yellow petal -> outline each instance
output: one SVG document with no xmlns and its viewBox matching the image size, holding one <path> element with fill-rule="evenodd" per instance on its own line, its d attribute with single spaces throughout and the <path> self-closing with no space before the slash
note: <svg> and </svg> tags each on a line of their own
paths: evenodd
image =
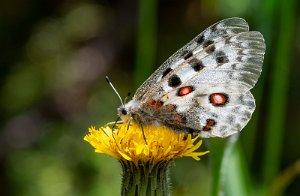
<svg viewBox="0 0 300 196">
<path fill-rule="evenodd" d="M 185 156 L 191 157 L 196 160 L 200 160 L 200 156 L 208 153 L 208 151 L 202 152 L 197 152 L 203 142 L 197 138 L 192 139 L 190 133 L 186 139 L 184 139 L 184 134 L 176 132 L 165 126 L 144 126 L 142 131 L 141 127 L 131 122 L 131 125 L 125 124 L 116 125 L 113 130 L 111 126 L 104 126 L 97 129 L 94 127 L 89 127 L 89 133 L 83 139 L 92 145 L 97 153 L 104 153 L 117 159 L 121 159 L 134 162 L 135 164 L 139 164 L 141 162 L 153 162 L 154 164 L 159 162 L 171 160 Z M 146 139 L 144 138 L 143 134 L 145 135 Z"/>
</svg>

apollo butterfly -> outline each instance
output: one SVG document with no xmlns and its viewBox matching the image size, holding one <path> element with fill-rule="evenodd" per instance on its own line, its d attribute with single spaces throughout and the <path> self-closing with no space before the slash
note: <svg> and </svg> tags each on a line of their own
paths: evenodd
<svg viewBox="0 0 300 196">
<path fill-rule="evenodd" d="M 240 18 L 228 18 L 214 24 L 201 33 L 169 58 L 139 87 L 132 100 L 118 108 L 118 113 L 124 123 L 131 121 L 138 123 L 142 126 L 151 124 L 156 125 L 164 125 L 181 132 L 196 134 L 201 133 L 202 138 L 213 137 L 225 137 L 241 131 L 244 126 L 248 123 L 255 108 L 255 101 L 249 90 L 253 88 L 257 81 L 261 73 L 265 49 L 265 43 L 262 34 L 256 31 L 249 31 L 249 27 L 246 21 Z"/>
</svg>

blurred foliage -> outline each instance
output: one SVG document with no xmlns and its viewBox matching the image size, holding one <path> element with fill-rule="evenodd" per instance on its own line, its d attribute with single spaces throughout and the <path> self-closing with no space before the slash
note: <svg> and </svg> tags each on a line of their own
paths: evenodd
<svg viewBox="0 0 300 196">
<path fill-rule="evenodd" d="M 121 169 L 118 162 L 109 157 L 95 154 L 90 146 L 82 139 L 90 125 L 97 126 L 116 119 L 116 109 L 120 103 L 111 88 L 105 83 L 104 76 L 108 74 L 121 95 L 125 97 L 128 91 L 134 93 L 135 87 L 148 77 L 165 59 L 209 25 L 224 18 L 236 16 L 245 18 L 249 23 L 251 30 L 262 31 L 267 42 L 267 50 L 262 76 L 253 91 L 257 101 L 257 109 L 252 119 L 237 141 L 233 138 L 204 141 L 211 153 L 198 162 L 188 159 L 177 160 L 171 170 L 171 177 L 174 195 L 216 195 L 221 190 L 226 195 L 272 195 L 276 194 L 291 195 L 299 195 L 300 189 L 299 164 L 295 164 L 300 158 L 299 128 L 300 116 L 300 76 L 300 69 L 297 64 L 300 60 L 300 2 L 296 0 L 279 1 L 275 0 L 252 1 L 248 0 L 195 0 L 181 1 L 177 0 L 145 1 L 104 1 L 98 0 L 58 1 L 46 0 L 42 1 L 27 0 L 3 1 L 0 4 L 0 66 L 1 70 L 0 94 L 1 123 L 0 152 L 1 163 L 0 186 L 2 195 L 119 195 L 121 176 Z"/>
</svg>

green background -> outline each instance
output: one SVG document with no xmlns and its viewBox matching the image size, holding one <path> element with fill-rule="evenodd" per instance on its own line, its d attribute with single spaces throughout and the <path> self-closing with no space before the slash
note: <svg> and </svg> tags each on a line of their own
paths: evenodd
<svg viewBox="0 0 300 196">
<path fill-rule="evenodd" d="M 1 126 L 0 137 L 0 185 L 1 195 L 41 195 L 45 196 L 76 195 L 120 195 L 121 169 L 117 161 L 107 156 L 94 153 L 90 145 L 82 140 L 90 125 L 99 126 L 116 119 L 116 109 L 120 104 L 115 94 L 105 81 L 104 76 L 108 74 L 122 97 L 135 90 L 159 65 L 178 49 L 210 25 L 222 19 L 235 16 L 245 18 L 249 23 L 250 29 L 262 32 L 265 38 L 267 46 L 262 75 L 252 91 L 256 99 L 257 107 L 252 119 L 240 135 L 237 142 L 234 137 L 229 139 L 205 139 L 202 150 L 208 149 L 212 152 L 198 162 L 188 158 L 177 160 L 171 170 L 171 178 L 173 195 L 216 195 L 220 193 L 227 195 L 300 195 L 300 189 L 300 103 L 300 2 L 296 0 L 238 0 L 152 0 L 129 1 L 87 0 L 29 0 L 9 1 L 5 0 L 0 2 L 0 95 Z"/>
</svg>

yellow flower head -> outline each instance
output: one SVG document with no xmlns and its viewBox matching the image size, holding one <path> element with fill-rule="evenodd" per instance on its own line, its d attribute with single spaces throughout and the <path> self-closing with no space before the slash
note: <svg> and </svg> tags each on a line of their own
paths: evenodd
<svg viewBox="0 0 300 196">
<path fill-rule="evenodd" d="M 208 153 L 208 151 L 202 152 L 194 152 L 202 145 L 202 140 L 197 140 L 198 137 L 192 139 L 190 133 L 186 139 L 183 133 L 178 133 L 164 126 L 156 127 L 158 126 L 144 126 L 143 129 L 139 126 L 133 123 L 128 128 L 128 124 L 118 124 L 113 129 L 111 125 L 104 126 L 97 129 L 94 127 L 89 128 L 89 133 L 84 138 L 84 140 L 90 143 L 95 148 L 95 152 L 109 155 L 119 160 L 125 160 L 134 162 L 134 164 L 151 162 L 155 164 L 159 162 L 172 160 L 180 157 L 187 156 L 194 158 L 196 160 L 200 160 L 200 156 Z"/>
</svg>

